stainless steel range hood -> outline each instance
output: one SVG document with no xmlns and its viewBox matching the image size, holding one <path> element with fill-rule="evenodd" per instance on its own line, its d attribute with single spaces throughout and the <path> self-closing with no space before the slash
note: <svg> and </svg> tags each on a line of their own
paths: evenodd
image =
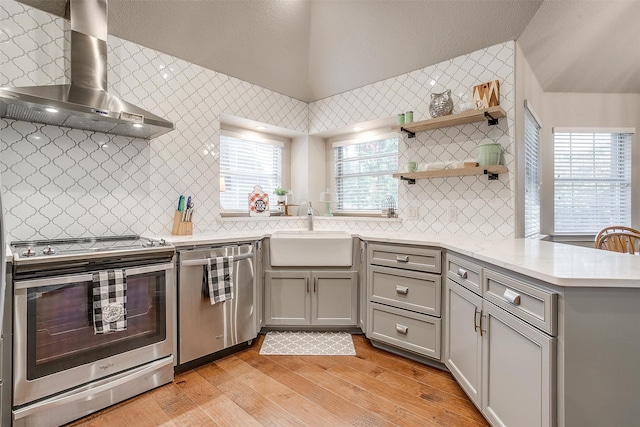
<svg viewBox="0 0 640 427">
<path fill-rule="evenodd" d="M 107 0 L 70 0 L 71 36 L 71 84 L 42 86 L 0 88 L 0 118 L 5 118 L 81 129 L 147 139 L 155 138 L 174 129 L 174 124 L 141 108 L 135 106 L 112 95 L 107 92 Z"/>
</svg>

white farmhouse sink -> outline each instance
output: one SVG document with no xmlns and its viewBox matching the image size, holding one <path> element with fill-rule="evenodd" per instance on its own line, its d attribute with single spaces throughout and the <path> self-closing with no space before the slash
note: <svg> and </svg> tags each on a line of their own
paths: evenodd
<svg viewBox="0 0 640 427">
<path fill-rule="evenodd" d="M 272 266 L 352 266 L 352 238 L 349 233 L 340 231 L 275 231 L 270 237 L 270 262 Z"/>
</svg>

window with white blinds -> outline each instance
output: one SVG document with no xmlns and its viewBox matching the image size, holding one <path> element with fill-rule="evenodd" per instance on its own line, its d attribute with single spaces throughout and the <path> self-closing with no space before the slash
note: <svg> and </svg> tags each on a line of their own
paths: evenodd
<svg viewBox="0 0 640 427">
<path fill-rule="evenodd" d="M 254 185 L 260 185 L 265 193 L 274 194 L 274 189 L 281 186 L 282 176 L 282 155 L 283 143 L 276 141 L 258 140 L 252 140 L 235 133 L 223 131 L 220 137 L 220 173 L 224 181 L 225 191 L 220 193 L 220 199 L 223 211 L 248 211 L 248 194 L 253 191 Z"/>
<path fill-rule="evenodd" d="M 524 209 L 524 237 L 530 237 L 537 236 L 540 232 L 540 177 L 539 152 L 540 126 L 528 108 L 525 108 L 525 178 L 524 182 L 525 186 Z"/>
<path fill-rule="evenodd" d="M 569 130 L 554 128 L 554 232 L 559 233 L 594 233 L 607 226 L 614 225 L 623 225 L 630 226 L 631 220 L 631 146 L 633 130 L 609 131 L 600 129 L 595 131 L 583 130 Z"/>
<path fill-rule="evenodd" d="M 391 176 L 398 170 L 398 137 L 386 135 L 374 140 L 363 142 L 343 142 L 334 144 L 336 204 L 335 211 L 371 211 L 381 209 L 383 198 L 388 195 L 392 196 L 397 204 L 398 198 L 398 180 Z"/>
</svg>

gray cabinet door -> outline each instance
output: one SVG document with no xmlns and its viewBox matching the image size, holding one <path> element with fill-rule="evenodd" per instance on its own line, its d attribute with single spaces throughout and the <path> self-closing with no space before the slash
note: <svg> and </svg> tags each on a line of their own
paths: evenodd
<svg viewBox="0 0 640 427">
<path fill-rule="evenodd" d="M 445 310 L 446 314 L 444 351 L 445 351 L 445 364 L 473 402 L 481 409 L 482 405 L 481 398 L 482 389 L 481 385 L 482 377 L 482 340 L 479 330 L 479 323 L 482 305 L 481 297 L 449 279 L 446 286 Z"/>
<path fill-rule="evenodd" d="M 483 412 L 493 426 L 541 427 L 555 425 L 554 401 L 555 339 L 541 332 L 485 300 L 483 310 Z"/>
<path fill-rule="evenodd" d="M 307 271 L 265 271 L 264 296 L 264 309 L 265 325 L 269 326 L 286 325 L 308 325 L 311 323 L 310 300 L 311 274 Z"/>
<path fill-rule="evenodd" d="M 357 326 L 358 322 L 358 303 L 357 280 L 357 272 L 353 271 L 313 271 L 311 323 L 313 325 L 336 325 Z"/>
</svg>

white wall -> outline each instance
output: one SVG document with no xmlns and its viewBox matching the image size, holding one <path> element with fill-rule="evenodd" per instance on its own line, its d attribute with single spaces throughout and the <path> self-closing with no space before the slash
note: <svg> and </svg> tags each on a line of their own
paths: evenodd
<svg viewBox="0 0 640 427">
<path fill-rule="evenodd" d="M 301 200 L 308 200 L 309 190 L 308 192 L 309 182 L 308 165 L 309 139 L 308 135 L 298 137 L 294 138 L 293 137 L 291 149 L 291 177 L 292 179 L 291 190 L 294 194 L 294 199 L 296 204 Z"/>
<path fill-rule="evenodd" d="M 292 163 L 291 167 L 292 185 L 296 203 L 298 203 L 303 200 L 312 202 L 315 211 L 318 212 L 319 206 L 320 194 L 325 188 L 325 158 L 324 141 L 321 137 L 307 135 L 295 138 L 292 145 Z"/>
</svg>

